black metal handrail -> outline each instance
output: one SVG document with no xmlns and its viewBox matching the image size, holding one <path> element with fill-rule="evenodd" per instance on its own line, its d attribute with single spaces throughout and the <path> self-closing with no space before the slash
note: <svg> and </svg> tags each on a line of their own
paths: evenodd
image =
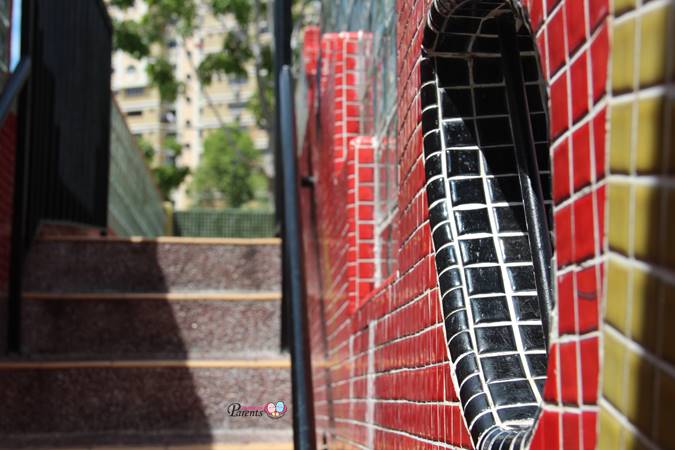
<svg viewBox="0 0 675 450">
<path fill-rule="evenodd" d="M 21 60 L 9 78 L 0 96 L 0 127 L 4 122 L 4 121 L 30 75 L 32 63 L 30 57 L 26 57 Z"/>
<path fill-rule="evenodd" d="M 537 159 L 523 78 L 520 55 L 518 49 L 515 20 L 513 14 L 503 14 L 497 18 L 499 39 L 502 52 L 502 63 L 509 107 L 519 177 L 524 206 L 525 216 L 530 243 L 540 309 L 545 341 L 548 343 L 549 325 L 549 313 L 553 310 L 554 304 L 551 277 L 551 269 L 552 249 L 542 187 L 538 169 Z"/>
</svg>

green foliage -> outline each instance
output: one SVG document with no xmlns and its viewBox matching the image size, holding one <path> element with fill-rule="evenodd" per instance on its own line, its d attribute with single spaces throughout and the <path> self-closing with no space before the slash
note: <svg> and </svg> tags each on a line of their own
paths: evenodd
<svg viewBox="0 0 675 450">
<path fill-rule="evenodd" d="M 172 137 L 165 138 L 164 149 L 164 158 L 159 158 L 163 161 L 157 161 L 156 155 L 156 151 L 150 143 L 143 139 L 138 139 L 138 145 L 151 170 L 163 198 L 167 201 L 171 199 L 171 195 L 175 189 L 179 187 L 190 173 L 189 168 L 182 166 L 178 166 L 176 162 L 182 151 L 182 146 Z"/>
<path fill-rule="evenodd" d="M 232 14 L 240 25 L 248 25 L 252 13 L 251 0 L 211 0 L 211 10 L 216 16 L 221 15 Z"/>
<path fill-rule="evenodd" d="M 198 207 L 231 207 L 238 208 L 254 200 L 265 189 L 267 180 L 259 167 L 260 151 L 256 149 L 250 136 L 243 130 L 235 126 L 231 126 L 214 131 L 208 135 L 204 142 L 204 152 L 201 159 L 200 164 L 195 172 L 189 192 Z"/>
<path fill-rule="evenodd" d="M 115 22 L 114 47 L 127 53 L 137 59 L 140 59 L 149 55 L 149 44 L 141 24 L 128 20 Z"/>
<path fill-rule="evenodd" d="M 168 102 L 174 102 L 176 99 L 183 85 L 175 79 L 173 66 L 167 60 L 160 57 L 151 62 L 147 66 L 147 72 L 149 77 L 153 84 L 158 87 L 161 99 Z"/>
</svg>

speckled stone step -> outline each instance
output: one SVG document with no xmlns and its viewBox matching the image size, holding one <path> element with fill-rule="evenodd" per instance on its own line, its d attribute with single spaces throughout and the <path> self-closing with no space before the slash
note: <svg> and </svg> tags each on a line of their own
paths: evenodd
<svg viewBox="0 0 675 450">
<path fill-rule="evenodd" d="M 0 448 L 91 447 L 95 445 L 158 445 L 162 446 L 214 441 L 231 443 L 259 441 L 265 433 L 288 438 L 291 428 L 291 406 L 283 418 L 255 417 L 231 417 L 227 407 L 235 401 L 245 405 L 260 405 L 281 400 L 289 404 L 291 399 L 290 364 L 288 358 L 269 360 L 183 360 L 161 361 L 60 361 L 44 362 L 22 361 L 0 361 L 0 441 Z"/>
<path fill-rule="evenodd" d="M 274 238 L 254 239 L 225 239 L 168 237 L 152 239 L 130 238 L 117 238 L 55 237 L 38 240 L 34 243 L 27 258 L 24 290 L 38 292 L 183 292 L 235 290 L 246 291 L 276 291 L 280 289 L 281 279 L 280 240 Z"/>
<path fill-rule="evenodd" d="M 62 293 L 24 293 L 22 311 L 23 353 L 43 359 L 75 358 L 90 359 L 110 358 L 133 359 L 229 358 L 255 355 L 259 357 L 275 357 L 279 348 L 280 308 L 280 294 L 276 292 L 218 292 L 214 293 Z"/>
</svg>

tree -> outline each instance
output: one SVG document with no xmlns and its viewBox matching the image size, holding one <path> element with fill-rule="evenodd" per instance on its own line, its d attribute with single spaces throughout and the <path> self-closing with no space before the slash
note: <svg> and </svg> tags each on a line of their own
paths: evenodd
<svg viewBox="0 0 675 450">
<path fill-rule="evenodd" d="M 138 144 L 154 176 L 161 194 L 165 201 L 171 201 L 171 196 L 175 189 L 179 187 L 190 173 L 189 168 L 179 165 L 177 160 L 182 151 L 182 146 L 172 137 L 166 139 L 164 144 L 165 150 L 162 160 L 158 160 L 156 152 L 150 143 L 140 138 Z"/>
<path fill-rule="evenodd" d="M 260 203 L 267 203 L 266 190 L 267 180 L 260 167 L 261 152 L 256 148 L 250 136 L 237 126 L 227 126 L 210 133 L 204 141 L 204 151 L 199 165 L 194 174 L 189 191 L 197 206 L 206 207 L 242 207 L 256 200 Z"/>
</svg>

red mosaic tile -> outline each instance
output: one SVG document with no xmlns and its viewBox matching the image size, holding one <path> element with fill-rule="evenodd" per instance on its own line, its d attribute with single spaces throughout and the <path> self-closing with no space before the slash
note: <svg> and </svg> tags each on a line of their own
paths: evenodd
<svg viewBox="0 0 675 450">
<path fill-rule="evenodd" d="M 589 97 L 587 65 L 587 53 L 584 52 L 573 62 L 570 73 L 572 104 L 572 119 L 575 122 L 588 112 Z"/>
<path fill-rule="evenodd" d="M 566 18 L 568 45 L 568 49 L 570 57 L 577 50 L 584 40 L 586 36 L 585 18 L 585 12 L 586 0 L 566 0 L 564 6 L 566 14 Z"/>
<path fill-rule="evenodd" d="M 553 149 L 553 198 L 556 203 L 559 203 L 570 195 L 569 153 L 568 139 L 563 139 L 558 146 Z"/>
<path fill-rule="evenodd" d="M 596 178 L 598 180 L 604 177 L 606 170 L 606 125 L 606 109 L 602 109 L 593 119 L 592 125 L 593 127 L 593 142 L 595 162 Z"/>
<path fill-rule="evenodd" d="M 576 316 L 575 312 L 573 278 L 572 274 L 570 273 L 558 277 L 557 281 L 558 289 L 558 319 L 559 335 L 572 334 L 576 332 Z"/>
<path fill-rule="evenodd" d="M 605 96 L 607 85 L 608 64 L 609 44 L 608 28 L 607 25 L 603 25 L 597 35 L 593 40 L 590 47 L 591 57 L 592 79 L 592 85 L 593 101 L 596 102 Z"/>
<path fill-rule="evenodd" d="M 551 74 L 555 73 L 563 64 L 566 60 L 565 41 L 566 29 L 565 31 L 563 9 L 559 8 L 549 20 L 547 25 L 548 39 L 548 58 L 550 66 L 550 70 Z"/>
<path fill-rule="evenodd" d="M 599 286 L 597 281 L 596 266 L 583 269 L 575 273 L 576 281 L 576 296 L 577 300 L 579 317 L 578 330 L 579 333 L 584 333 L 598 329 L 599 325 L 599 299 L 600 297 Z"/>
<path fill-rule="evenodd" d="M 567 78 L 567 74 L 565 73 L 556 79 L 551 86 L 551 96 L 550 100 L 551 104 L 551 134 L 553 138 L 559 136 L 562 132 L 568 128 L 568 101 Z"/>
<path fill-rule="evenodd" d="M 566 413 L 568 412 L 562 414 L 562 421 L 563 431 L 562 436 L 565 450 L 580 450 L 581 448 L 580 436 L 581 432 L 581 414 L 577 413 Z"/>
<path fill-rule="evenodd" d="M 595 252 L 595 246 L 594 219 L 595 211 L 593 201 L 593 192 L 581 196 L 573 203 L 574 207 L 574 261 L 580 262 L 593 256 Z"/>
<path fill-rule="evenodd" d="M 549 352 L 547 372 L 547 378 L 544 386 L 544 390 L 543 394 L 544 400 L 550 403 L 557 403 L 560 396 L 558 385 L 558 344 L 553 343 L 550 347 Z"/>
<path fill-rule="evenodd" d="M 569 205 L 555 213 L 554 217 L 556 234 L 556 248 L 558 259 L 557 263 L 559 267 L 562 267 L 569 264 L 572 260 L 572 251 L 573 245 L 571 211 L 571 207 Z"/>
<path fill-rule="evenodd" d="M 591 170 L 590 137 L 590 125 L 586 123 L 573 132 L 572 139 L 574 178 L 574 190 L 577 191 L 583 187 L 591 183 Z"/>
<path fill-rule="evenodd" d="M 598 337 L 591 337 L 580 341 L 581 372 L 582 380 L 582 400 L 584 404 L 593 405 L 597 403 L 598 395 L 599 361 Z"/>
<path fill-rule="evenodd" d="M 583 438 L 583 450 L 595 450 L 596 446 L 597 426 L 597 412 L 593 411 L 583 411 L 582 414 Z"/>
</svg>

